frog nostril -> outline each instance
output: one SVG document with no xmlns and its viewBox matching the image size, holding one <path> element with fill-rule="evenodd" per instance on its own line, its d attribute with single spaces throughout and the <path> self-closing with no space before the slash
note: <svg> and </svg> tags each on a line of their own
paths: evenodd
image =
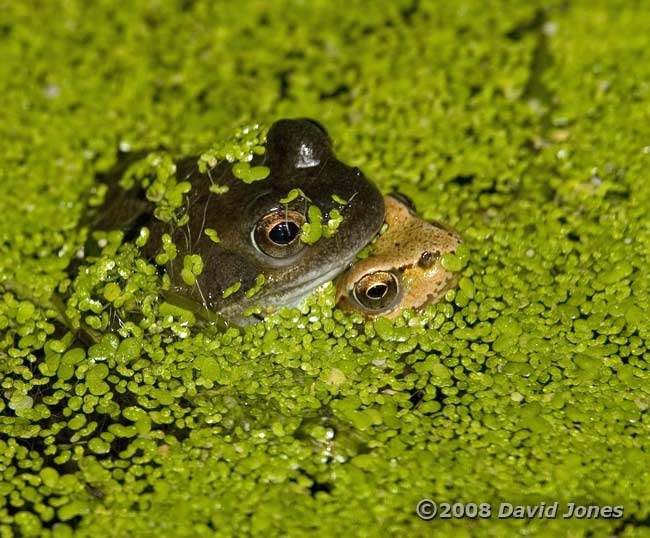
<svg viewBox="0 0 650 538">
<path fill-rule="evenodd" d="M 395 305 L 399 299 L 401 294 L 401 289 L 399 279 L 394 273 L 387 271 L 376 271 L 365 275 L 356 282 L 353 291 L 353 295 L 357 302 L 364 308 L 370 311 L 377 312 L 386 311 Z"/>
</svg>

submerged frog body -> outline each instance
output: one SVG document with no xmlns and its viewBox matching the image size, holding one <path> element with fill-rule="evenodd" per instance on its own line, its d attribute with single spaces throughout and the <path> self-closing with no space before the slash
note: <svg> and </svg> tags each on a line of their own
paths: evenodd
<svg viewBox="0 0 650 538">
<path fill-rule="evenodd" d="M 384 199 L 386 212 L 385 219 L 388 229 L 375 240 L 370 257 L 357 261 L 337 279 L 337 305 L 346 310 L 359 312 L 370 318 L 378 317 L 397 318 L 406 308 L 419 309 L 427 304 L 439 301 L 449 289 L 456 284 L 457 276 L 443 267 L 440 261 L 442 255 L 455 252 L 461 241 L 460 235 L 443 225 L 428 222 L 418 217 L 401 196 L 387 195 Z"/>
<path fill-rule="evenodd" d="M 142 189 L 125 190 L 118 186 L 118 178 L 113 178 L 105 203 L 92 227 L 99 230 L 123 229 L 133 238 L 143 226 L 149 229 L 149 238 L 141 252 L 151 260 L 161 252 L 164 233 L 169 235 L 177 250 L 176 257 L 164 265 L 172 283 L 167 299 L 219 314 L 229 323 L 248 324 L 279 307 L 297 305 L 317 287 L 338 275 L 376 234 L 383 223 L 384 209 L 382 196 L 357 168 L 349 167 L 335 158 L 328 135 L 320 125 L 309 119 L 278 120 L 268 131 L 264 153 L 253 157 L 250 167 L 264 166 L 269 168 L 268 177 L 247 183 L 233 175 L 233 163 L 224 161 L 201 173 L 198 166 L 198 157 L 185 158 L 176 163 L 177 182 L 189 182 L 192 188 L 186 193 L 182 210 L 186 222 L 181 225 L 163 222 L 154 216 L 155 204 L 146 199 Z M 323 226 L 331 219 L 341 220 L 336 231 L 313 242 L 306 241 L 301 231 L 305 222 L 317 227 L 321 211 Z M 185 258 L 189 255 L 200 255 L 203 267 L 194 284 L 189 284 L 183 273 Z M 262 308 L 252 318 L 246 310 L 257 305 Z M 285 199 L 293 189 L 299 189 L 298 197 Z"/>
</svg>

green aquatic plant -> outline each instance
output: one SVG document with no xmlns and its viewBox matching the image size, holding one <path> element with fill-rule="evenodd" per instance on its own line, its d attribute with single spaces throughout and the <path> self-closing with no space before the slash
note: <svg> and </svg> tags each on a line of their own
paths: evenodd
<svg viewBox="0 0 650 538">
<path fill-rule="evenodd" d="M 103 1 L 8 2 L 0 11 L 1 90 L 0 253 L 0 537 L 213 536 L 503 536 L 647 536 L 650 389 L 647 257 L 650 243 L 648 164 L 650 160 L 648 11 L 630 2 L 489 1 L 437 2 L 241 2 L 234 6 L 197 0 L 186 2 L 132 2 L 126 7 Z M 147 241 L 146 230 L 132 242 L 108 232 L 98 255 L 75 277 L 67 273 L 88 232 L 78 225 L 85 211 L 104 197 L 99 180 L 124 153 L 165 147 L 170 156 L 196 154 L 226 139 L 244 123 L 268 124 L 280 117 L 316 117 L 328 127 L 341 160 L 358 166 L 386 192 L 396 189 L 408 195 L 425 218 L 449 223 L 463 235 L 464 247 L 444 262 L 449 270 L 463 270 L 458 288 L 441 303 L 396 319 L 369 321 L 334 309 L 334 288 L 327 284 L 300 309 L 283 309 L 267 321 L 241 330 L 205 323 L 186 308 L 160 299 L 167 282 L 156 266 L 176 255 L 170 243 L 157 260 L 141 260 L 135 243 Z M 624 507 L 621 518 L 417 518 L 414 506 L 425 496 L 438 502 L 539 504 L 553 502 Z M 265 172 L 243 165 L 261 144 L 244 133 L 229 151 L 208 151 L 203 161 L 227 158 L 252 182 Z M 173 207 L 183 186 L 156 192 Z M 188 278 L 201 265 L 190 258 Z M 93 338 L 79 339 L 82 325 Z"/>
</svg>

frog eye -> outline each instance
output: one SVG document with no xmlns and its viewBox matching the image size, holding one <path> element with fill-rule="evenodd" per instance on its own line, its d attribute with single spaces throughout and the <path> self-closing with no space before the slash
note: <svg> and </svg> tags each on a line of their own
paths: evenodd
<svg viewBox="0 0 650 538">
<path fill-rule="evenodd" d="M 368 310 L 379 312 L 387 310 L 394 306 L 401 296 L 401 292 L 400 283 L 397 276 L 391 272 L 385 271 L 377 271 L 365 275 L 355 283 L 353 293 L 354 297 L 359 304 Z"/>
<path fill-rule="evenodd" d="M 266 214 L 259 219 L 253 231 L 253 241 L 258 250 L 267 255 L 274 258 L 285 258 L 295 254 L 304 247 L 304 243 L 300 241 L 301 226 L 306 222 L 303 214 L 295 210 L 282 208 L 278 208 Z"/>
</svg>

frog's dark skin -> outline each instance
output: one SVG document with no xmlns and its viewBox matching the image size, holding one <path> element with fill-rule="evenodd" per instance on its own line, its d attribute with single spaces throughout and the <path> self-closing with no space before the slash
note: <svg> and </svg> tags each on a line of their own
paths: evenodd
<svg viewBox="0 0 650 538">
<path fill-rule="evenodd" d="M 104 206 L 97 211 L 97 218 L 91 227 L 97 230 L 123 229 L 129 237 L 136 237 L 142 225 L 150 229 L 150 238 L 142 250 L 144 256 L 152 260 L 160 251 L 162 234 L 170 234 L 178 250 L 177 257 L 164 267 L 173 283 L 167 299 L 218 313 L 230 323 L 247 324 L 257 320 L 242 314 L 248 307 L 260 305 L 265 313 L 280 307 L 296 305 L 317 287 L 343 271 L 356 255 L 377 233 L 384 220 L 384 206 L 381 194 L 364 176 L 360 170 L 343 164 L 334 155 L 329 137 L 323 128 L 311 119 L 277 120 L 268 132 L 264 155 L 255 155 L 250 166 L 267 166 L 271 173 L 263 180 L 246 183 L 232 175 L 232 163 L 221 162 L 204 174 L 198 170 L 198 157 L 185 158 L 177 162 L 176 180 L 191 182 L 192 188 L 186 195 L 184 210 L 189 216 L 189 222 L 180 228 L 153 217 L 154 204 L 146 199 L 141 189 L 125 190 L 118 186 L 119 177 L 109 178 L 109 189 Z M 269 234 L 281 243 L 298 234 L 301 219 L 307 220 L 308 205 L 319 206 L 326 224 L 332 210 L 338 209 L 344 218 L 333 237 L 321 238 L 313 244 L 306 244 L 298 237 L 288 246 L 269 244 Z M 197 278 L 197 286 L 188 286 L 181 277 L 184 256 L 198 253 L 203 259 L 203 271 Z M 300 197 L 284 205 L 279 201 L 297 187 L 311 200 Z M 252 297 L 246 297 L 246 291 L 252 288 L 259 274 L 265 277 L 264 286 Z M 223 299 L 223 291 L 240 281 L 240 290 Z M 217 194 L 208 190 L 213 183 L 228 187 L 228 192 Z M 204 233 L 206 229 L 216 230 L 221 242 L 216 243 Z M 271 257 L 258 247 L 263 244 L 275 254 Z M 335 202 L 333 194 L 349 202 L 345 205 Z"/>
</svg>

